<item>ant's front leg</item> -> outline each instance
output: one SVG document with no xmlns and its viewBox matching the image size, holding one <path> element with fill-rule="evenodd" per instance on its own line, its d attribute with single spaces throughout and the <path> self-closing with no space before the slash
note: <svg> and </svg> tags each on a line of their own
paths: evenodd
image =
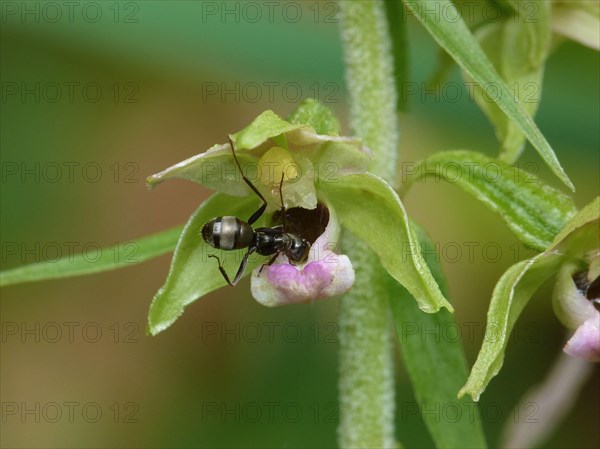
<svg viewBox="0 0 600 449">
<path fill-rule="evenodd" d="M 262 264 L 258 273 L 259 277 L 261 273 L 265 266 L 271 266 L 275 261 L 279 255 L 279 253 L 277 253 L 266 263 Z"/>
<path fill-rule="evenodd" d="M 244 174 L 242 170 L 241 166 L 237 158 L 235 150 L 233 141 L 230 136 L 228 136 L 234 159 L 235 162 L 245 183 L 249 186 L 254 193 L 260 198 L 263 203 L 256 212 L 253 213 L 247 222 L 251 225 L 262 216 L 267 206 L 267 202 L 263 195 L 260 192 Z"/>
</svg>

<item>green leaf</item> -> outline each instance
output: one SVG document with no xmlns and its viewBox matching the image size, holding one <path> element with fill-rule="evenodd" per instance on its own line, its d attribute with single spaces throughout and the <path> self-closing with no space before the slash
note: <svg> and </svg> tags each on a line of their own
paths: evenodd
<svg viewBox="0 0 600 449">
<path fill-rule="evenodd" d="M 168 327 L 183 313 L 184 307 L 201 297 L 227 284 L 219 272 L 216 260 L 208 257 L 209 254 L 218 254 L 226 271 L 231 278 L 235 275 L 245 250 L 224 252 L 216 250 L 205 243 L 201 236 L 201 230 L 204 224 L 217 216 L 232 215 L 245 220 L 258 208 L 258 201 L 255 197 L 239 198 L 216 193 L 199 206 L 187 222 L 177 244 L 166 281 L 155 296 L 150 307 L 148 319 L 148 332 L 154 336 Z M 245 272 L 247 276 L 263 259 L 257 256 L 250 258 Z"/>
<path fill-rule="evenodd" d="M 536 177 L 525 171 L 475 152 L 457 150 L 438 153 L 417 164 L 417 169 L 407 177 L 405 188 L 417 179 L 421 180 L 428 176 L 440 177 L 456 185 L 479 200 L 492 210 L 500 215 L 517 237 L 527 245 L 540 250 L 546 249 L 576 211 L 575 205 L 570 197 L 544 184 Z"/>
<path fill-rule="evenodd" d="M 551 147 L 526 111 L 515 101 L 514 96 L 499 75 L 467 27 L 453 4 L 450 0 L 404 0 L 414 14 L 435 39 L 476 82 L 483 86 L 493 86 L 497 88 L 497 94 L 492 97 L 503 112 L 512 120 L 525 135 L 551 169 L 570 189 L 574 191 L 574 186 L 564 171 Z"/>
<path fill-rule="evenodd" d="M 470 29 L 473 30 L 485 23 L 489 23 L 490 20 L 499 20 L 513 14 L 514 9 L 513 5 L 508 2 L 511 0 L 495 0 L 491 6 L 489 1 L 479 2 L 474 2 L 471 0 L 454 0 L 458 10 L 461 14 L 463 19 Z"/>
<path fill-rule="evenodd" d="M 505 20 L 486 24 L 477 31 L 476 36 L 489 59 L 513 93 L 514 98 L 531 117 L 535 116 L 541 97 L 544 67 L 549 52 L 551 39 L 550 20 L 551 3 L 546 1 L 533 2 L 536 14 L 531 17 L 520 17 L 516 15 Z M 487 93 L 488 87 L 484 88 L 478 85 L 473 89 L 474 99 L 493 124 L 501 146 L 500 159 L 513 164 L 521 154 L 525 144 L 525 137 L 519 126 L 504 113 Z M 471 83 L 471 78 L 465 74 L 465 79 Z"/>
<path fill-rule="evenodd" d="M 55 261 L 47 261 L 18 267 L 0 272 L 0 286 L 6 286 L 15 284 L 78 276 L 90 274 L 127 267 L 157 257 L 174 249 L 182 228 L 178 227 L 133 241 L 113 245 L 96 252 L 68 256 Z"/>
<path fill-rule="evenodd" d="M 322 191 L 335 208 L 341 223 L 357 236 L 366 242 L 379 257 L 383 266 L 391 276 L 403 285 L 414 297 L 423 311 L 433 313 L 444 307 L 453 312 L 451 304 L 444 298 L 423 257 L 417 239 L 412 233 L 406 212 L 399 198 L 392 188 L 380 178 L 370 173 L 342 176 L 336 182 L 320 183 Z"/>
<path fill-rule="evenodd" d="M 298 107 L 290 116 L 288 120 L 291 124 L 307 125 L 311 126 L 319 134 L 335 136 L 339 135 L 340 125 L 336 117 L 330 109 L 316 100 L 310 98 L 303 101 Z"/>
<path fill-rule="evenodd" d="M 459 395 L 470 394 L 476 402 L 489 382 L 501 369 L 508 339 L 516 321 L 527 302 L 545 280 L 557 272 L 563 262 L 583 257 L 590 251 L 597 250 L 600 245 L 600 197 L 581 211 L 569 222 L 547 250 L 531 259 L 519 262 L 508 269 L 498 282 L 494 290 L 488 313 L 486 330 L 483 343 L 466 385 L 460 390 Z"/>
<path fill-rule="evenodd" d="M 389 287 L 390 296 L 398 300 L 390 301 L 403 359 L 412 383 L 422 417 L 430 432 L 437 448 L 482 448 L 486 447 L 479 411 L 476 405 L 465 398 L 457 401 L 456 394 L 467 378 L 468 372 L 466 360 L 461 342 L 459 337 L 453 338 L 450 330 L 459 328 L 452 314 L 443 309 L 434 314 L 425 314 L 419 310 L 408 291 L 395 283 Z M 425 259 L 442 291 L 447 294 L 445 281 L 434 245 L 424 232 L 415 227 L 420 242 L 425 249 Z M 439 408 L 445 410 L 456 410 L 457 413 L 432 416 L 428 411 Z"/>
</svg>

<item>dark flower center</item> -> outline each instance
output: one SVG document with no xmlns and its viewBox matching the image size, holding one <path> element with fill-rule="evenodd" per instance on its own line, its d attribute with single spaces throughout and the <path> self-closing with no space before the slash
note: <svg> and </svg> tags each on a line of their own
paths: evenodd
<svg viewBox="0 0 600 449">
<path fill-rule="evenodd" d="M 573 277 L 574 282 L 578 289 L 582 292 L 585 297 L 591 301 L 596 309 L 600 311 L 600 277 L 596 278 L 593 282 L 589 282 L 587 277 L 588 273 L 584 271 L 582 272 L 576 273 Z"/>
<path fill-rule="evenodd" d="M 316 208 L 312 210 L 297 207 L 286 209 L 285 213 L 286 219 L 287 232 L 295 234 L 302 238 L 306 239 L 311 245 L 316 241 L 319 236 L 323 234 L 329 221 L 329 212 L 326 206 L 319 202 Z M 276 211 L 272 217 L 272 224 L 282 224 L 281 211 Z"/>
</svg>

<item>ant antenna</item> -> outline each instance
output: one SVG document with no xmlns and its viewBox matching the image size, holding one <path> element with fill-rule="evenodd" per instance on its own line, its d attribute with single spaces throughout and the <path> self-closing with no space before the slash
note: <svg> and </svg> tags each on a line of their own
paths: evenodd
<svg viewBox="0 0 600 449">
<path fill-rule="evenodd" d="M 233 141 L 230 135 L 228 135 L 228 139 L 231 147 L 233 158 L 234 156 L 234 160 L 239 170 L 241 175 L 245 178 L 240 164 L 238 160 L 236 155 L 235 148 Z"/>
<path fill-rule="evenodd" d="M 286 209 L 284 205 L 282 190 L 282 186 L 284 181 L 284 173 L 282 170 L 282 176 L 279 185 L 279 191 L 281 206 L 281 212 L 282 220 L 283 232 L 287 232 L 286 227 Z"/>
</svg>

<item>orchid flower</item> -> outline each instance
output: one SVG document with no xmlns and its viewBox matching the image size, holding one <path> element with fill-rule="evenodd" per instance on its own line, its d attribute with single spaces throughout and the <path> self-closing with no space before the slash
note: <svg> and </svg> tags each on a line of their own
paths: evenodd
<svg viewBox="0 0 600 449">
<path fill-rule="evenodd" d="M 596 362 L 600 361 L 600 288 L 600 252 L 596 251 L 588 256 L 587 263 L 576 262 L 564 264 L 561 268 L 557 277 L 557 284 L 554 291 L 553 303 L 555 312 L 560 320 L 567 328 L 576 330 L 564 347 L 564 352 L 572 356 Z"/>
<path fill-rule="evenodd" d="M 339 295 L 349 290 L 355 281 L 352 261 L 340 251 L 339 240 L 343 227 L 367 243 L 379 257 L 385 269 L 414 296 L 422 310 L 433 313 L 443 307 L 452 310 L 427 267 L 403 206 L 394 190 L 380 178 L 368 172 L 371 153 L 358 138 L 339 136 L 339 125 L 331 111 L 313 100 L 306 100 L 287 121 L 270 111 L 264 112 L 245 128 L 229 136 L 234 148 L 228 143 L 215 145 L 207 151 L 180 162 L 147 179 L 150 187 L 168 179 L 179 178 L 194 181 L 217 192 L 202 204 L 189 220 L 182 233 L 176 248 L 168 278 L 153 300 L 149 315 L 149 332 L 155 334 L 166 328 L 182 313 L 185 306 L 209 292 L 227 284 L 210 255 L 219 254 L 224 271 L 231 274 L 239 268 L 243 251 L 225 253 L 206 244 L 199 234 L 202 226 L 215 217 L 234 216 L 246 221 L 258 208 L 259 198 L 242 178 L 242 173 L 267 201 L 266 211 L 253 226 L 273 227 L 282 223 L 284 213 L 289 230 L 312 244 L 307 261 L 293 265 L 283 253 L 272 264 L 253 254 L 248 260 L 245 275 L 251 274 L 251 293 L 259 303 L 268 306 L 310 302 Z M 239 169 L 234 159 L 232 149 L 240 163 Z"/>
<path fill-rule="evenodd" d="M 525 305 L 542 283 L 553 275 L 558 275 L 553 296 L 554 310 L 561 322 L 569 329 L 575 329 L 575 333 L 564 347 L 564 352 L 572 356 L 600 362 L 600 322 L 598 285 L 600 272 L 600 196 L 572 216 L 546 249 L 532 258 L 519 262 L 508 269 L 496 285 L 488 312 L 488 325 L 482 347 L 466 384 L 459 393 L 459 397 L 469 393 L 476 401 L 490 381 L 501 369 L 508 338 L 513 327 Z"/>
</svg>

